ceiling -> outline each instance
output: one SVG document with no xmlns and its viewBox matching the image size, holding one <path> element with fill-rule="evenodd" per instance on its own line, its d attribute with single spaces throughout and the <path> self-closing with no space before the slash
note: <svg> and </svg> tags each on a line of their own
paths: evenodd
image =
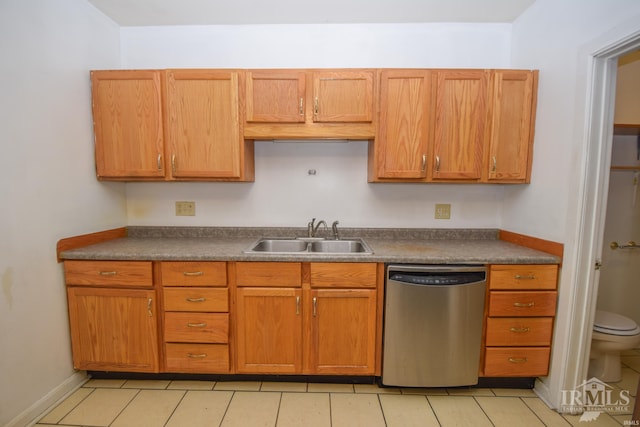
<svg viewBox="0 0 640 427">
<path fill-rule="evenodd" d="M 121 26 L 201 25 L 293 24 L 354 23 L 428 23 L 442 22 L 473 23 L 511 23 L 536 0 L 332 0 L 127 0 L 87 0 L 93 5 Z"/>
</svg>

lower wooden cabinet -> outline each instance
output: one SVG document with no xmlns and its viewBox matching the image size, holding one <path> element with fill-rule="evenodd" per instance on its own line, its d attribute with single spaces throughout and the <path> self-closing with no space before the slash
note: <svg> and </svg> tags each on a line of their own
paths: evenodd
<svg viewBox="0 0 640 427">
<path fill-rule="evenodd" d="M 108 289 L 88 287 L 68 287 L 67 292 L 74 368 L 84 370 L 138 372 L 159 372 L 159 363 L 156 295 L 154 290 L 128 289 Z"/>
<path fill-rule="evenodd" d="M 164 371 L 168 372 L 187 373 L 230 373 L 229 326 L 229 292 L 227 286 L 226 263 L 222 262 L 160 262 L 160 270 L 164 310 L 163 319 Z"/>
<path fill-rule="evenodd" d="M 312 299 L 312 310 L 310 356 L 310 368 L 313 373 L 321 374 L 346 375 L 373 375 L 375 370 L 376 310 L 377 301 L 375 289 L 320 289 L 311 291 Z"/>
<path fill-rule="evenodd" d="M 261 288 L 248 287 L 236 289 L 236 323 L 237 373 L 258 373 L 293 374 L 302 372 L 302 309 L 301 304 L 302 290 L 298 288 Z"/>
<path fill-rule="evenodd" d="M 376 263 L 332 263 L 290 264 L 283 268 L 277 263 L 237 263 L 236 322 L 237 373 L 244 373 L 351 375 L 374 375 L 376 371 L 376 354 L 378 333 L 378 304 Z M 277 283 L 288 284 L 276 288 Z"/>
<path fill-rule="evenodd" d="M 481 374 L 486 377 L 531 377 L 548 375 L 549 362 L 557 297 L 556 293 L 558 266 L 554 265 L 492 265 L 489 269 L 489 288 L 487 314 L 485 328 L 484 359 Z"/>
</svg>

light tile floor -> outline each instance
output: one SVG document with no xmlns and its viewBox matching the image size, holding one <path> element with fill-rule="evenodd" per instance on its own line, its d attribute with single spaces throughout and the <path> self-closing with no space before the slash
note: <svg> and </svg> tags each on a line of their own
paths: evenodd
<svg viewBox="0 0 640 427">
<path fill-rule="evenodd" d="M 475 388 L 428 389 L 382 388 L 370 385 L 269 382 L 233 382 L 138 380 L 108 380 L 92 379 L 49 410 L 39 419 L 35 426 L 176 427 L 223 426 L 307 427 L 324 426 L 338 427 L 417 426 L 498 426 L 587 426 L 592 427 L 629 425 L 630 413 L 618 414 L 603 413 L 594 421 L 581 423 L 579 415 L 561 415 L 547 407 L 531 390 Z M 629 390 L 634 397 L 640 374 L 640 350 L 628 352 L 623 356 L 623 381 L 609 385 L 622 390 Z"/>
</svg>

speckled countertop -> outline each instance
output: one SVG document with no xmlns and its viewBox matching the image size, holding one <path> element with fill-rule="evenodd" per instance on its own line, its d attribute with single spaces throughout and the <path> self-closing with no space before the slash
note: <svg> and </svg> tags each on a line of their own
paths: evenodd
<svg viewBox="0 0 640 427">
<path fill-rule="evenodd" d="M 121 238 L 62 252 L 61 259 L 122 260 L 140 260 L 263 261 L 368 262 L 436 264 L 478 263 L 529 264 L 554 264 L 560 262 L 560 258 L 554 255 L 500 240 L 496 229 L 397 229 L 347 228 L 339 230 L 341 239 L 363 238 L 372 250 L 374 254 L 329 254 L 311 253 L 293 254 L 245 253 L 255 241 L 261 238 L 292 238 L 305 236 L 307 229 L 297 228 L 212 227 L 128 227 L 128 237 Z M 326 236 L 322 230 L 319 236 Z M 331 238 L 330 233 L 326 233 L 327 238 Z"/>
</svg>

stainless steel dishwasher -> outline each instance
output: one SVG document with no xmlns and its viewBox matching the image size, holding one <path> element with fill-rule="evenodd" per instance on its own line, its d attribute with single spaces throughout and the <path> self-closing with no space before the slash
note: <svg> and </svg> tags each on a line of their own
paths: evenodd
<svg viewBox="0 0 640 427">
<path fill-rule="evenodd" d="M 479 265 L 387 265 L 385 303 L 382 380 L 383 385 L 415 387 L 443 387 L 472 385 L 477 384 L 479 366 L 486 282 L 486 267 Z"/>
</svg>

